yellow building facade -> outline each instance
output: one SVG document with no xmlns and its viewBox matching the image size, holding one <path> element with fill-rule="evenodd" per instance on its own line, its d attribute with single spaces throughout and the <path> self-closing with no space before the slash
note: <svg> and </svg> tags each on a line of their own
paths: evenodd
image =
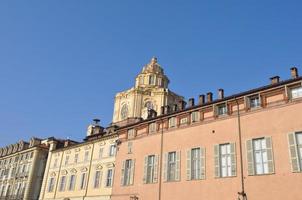
<svg viewBox="0 0 302 200">
<path fill-rule="evenodd" d="M 105 129 L 97 124 L 88 126 L 87 136 L 83 143 L 73 143 L 65 145 L 63 148 L 57 148 L 55 144 L 54 144 L 49 154 L 43 182 L 40 197 L 41 200 L 59 199 L 63 200 L 91 200 L 95 199 L 102 200 L 107 200 L 111 198 L 114 171 L 115 169 L 115 158 L 117 137 L 115 133 L 114 127 Z"/>
</svg>

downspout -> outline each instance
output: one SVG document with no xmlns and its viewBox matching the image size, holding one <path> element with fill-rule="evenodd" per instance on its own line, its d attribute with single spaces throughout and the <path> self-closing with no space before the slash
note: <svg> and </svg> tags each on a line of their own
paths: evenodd
<svg viewBox="0 0 302 200">
<path fill-rule="evenodd" d="M 90 176 L 91 172 L 93 157 L 95 143 L 92 144 L 92 149 L 90 159 L 89 170 L 87 175 L 87 179 L 86 186 L 85 195 L 83 196 L 83 200 L 84 200 L 87 195 L 89 183 Z"/>
<path fill-rule="evenodd" d="M 239 145 L 240 161 L 240 167 L 241 175 L 240 173 L 241 183 L 241 192 L 238 192 L 238 195 L 242 197 L 243 200 L 247 200 L 247 196 L 245 192 L 244 178 L 243 169 L 243 162 L 242 145 L 242 139 L 241 122 L 240 113 L 238 100 L 236 97 L 235 99 L 237 107 L 237 112 L 238 128 Z"/>
<path fill-rule="evenodd" d="M 162 118 L 161 123 L 162 124 L 161 131 L 161 139 L 160 154 L 160 164 L 159 169 L 160 167 L 159 182 L 159 188 L 158 199 L 161 200 L 162 190 L 162 172 L 163 156 L 163 135 L 164 125 L 164 121 Z"/>
</svg>

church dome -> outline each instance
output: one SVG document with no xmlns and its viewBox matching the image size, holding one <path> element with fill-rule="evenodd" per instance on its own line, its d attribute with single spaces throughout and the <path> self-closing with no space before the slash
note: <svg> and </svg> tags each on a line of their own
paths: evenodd
<svg viewBox="0 0 302 200">
<path fill-rule="evenodd" d="M 138 87 L 152 87 L 167 88 L 169 83 L 169 80 L 164 73 L 164 71 L 162 67 L 158 64 L 157 59 L 156 57 L 153 57 L 149 63 L 143 67 L 142 71 L 136 78 L 136 82 L 135 86 Z"/>
<path fill-rule="evenodd" d="M 158 64 L 157 59 L 156 57 L 152 57 L 151 61 L 149 62 L 151 63 L 149 63 L 143 67 L 142 73 L 149 73 L 164 74 L 164 72 L 160 65 Z"/>
</svg>

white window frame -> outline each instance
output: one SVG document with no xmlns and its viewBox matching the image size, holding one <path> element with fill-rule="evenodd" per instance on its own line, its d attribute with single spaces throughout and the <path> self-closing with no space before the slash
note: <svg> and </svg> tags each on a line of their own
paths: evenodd
<svg viewBox="0 0 302 200">
<path fill-rule="evenodd" d="M 169 128 L 175 128 L 176 126 L 176 117 L 173 117 L 169 118 L 168 122 L 169 124 Z"/>
<path fill-rule="evenodd" d="M 68 188 L 68 191 L 73 191 L 75 188 L 76 180 L 76 176 L 77 175 L 74 174 L 70 175 L 70 176 Z"/>
<path fill-rule="evenodd" d="M 302 97 L 302 86 L 298 86 L 300 87 L 296 87 L 290 88 L 290 93 L 291 99 L 297 99 Z"/>
<path fill-rule="evenodd" d="M 199 111 L 195 111 L 191 113 L 191 122 L 194 123 L 200 121 L 200 112 Z"/>
<path fill-rule="evenodd" d="M 252 140 L 253 148 L 254 163 L 255 169 L 254 168 L 255 172 L 256 175 L 269 174 L 268 163 L 267 154 L 266 143 L 265 138 L 258 138 Z M 258 145 L 260 145 L 259 148 L 256 149 L 257 144 Z M 257 162 L 257 157 L 261 160 L 258 160 Z M 259 144 L 256 143 L 260 142 L 259 143 Z"/>
<path fill-rule="evenodd" d="M 172 181 L 176 181 L 176 166 L 177 168 L 176 163 L 177 165 L 176 160 L 177 152 L 175 151 L 171 152 L 169 152 L 168 155 L 167 172 L 167 180 L 168 182 Z"/>
<path fill-rule="evenodd" d="M 96 170 L 95 174 L 93 187 L 96 189 L 96 188 L 100 188 L 101 184 L 101 171 L 100 170 Z"/>
<path fill-rule="evenodd" d="M 107 170 L 106 183 L 106 187 L 112 187 L 113 173 L 113 169 L 111 168 Z"/>
<path fill-rule="evenodd" d="M 59 192 L 61 192 L 65 191 L 66 183 L 66 176 L 64 175 L 63 177 L 62 175 L 60 179 Z"/>
<path fill-rule="evenodd" d="M 85 172 L 81 174 L 81 175 L 80 190 L 84 190 L 86 187 L 87 177 L 87 173 Z"/>
<path fill-rule="evenodd" d="M 219 149 L 220 169 L 220 177 L 232 177 L 232 163 L 231 156 L 232 158 L 231 149 L 231 144 L 229 143 L 225 143 L 227 144 L 221 144 L 219 145 Z"/>
</svg>

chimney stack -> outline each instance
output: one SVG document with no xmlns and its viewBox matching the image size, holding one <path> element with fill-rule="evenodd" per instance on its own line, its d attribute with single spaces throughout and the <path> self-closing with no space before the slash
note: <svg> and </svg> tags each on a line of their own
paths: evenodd
<svg viewBox="0 0 302 200">
<path fill-rule="evenodd" d="M 186 107 L 186 102 L 182 100 L 180 102 L 180 110 L 184 110 Z"/>
<path fill-rule="evenodd" d="M 203 105 L 205 102 L 205 95 L 199 95 L 199 105 Z"/>
<path fill-rule="evenodd" d="M 298 69 L 295 67 L 293 67 L 289 70 L 291 70 L 291 76 L 293 79 L 298 78 L 299 74 L 298 76 Z"/>
<path fill-rule="evenodd" d="M 189 105 L 189 107 L 193 107 L 195 105 L 195 101 L 194 98 L 190 98 L 188 103 Z"/>
<path fill-rule="evenodd" d="M 212 92 L 208 92 L 207 95 L 207 103 L 209 103 L 213 101 L 213 93 Z"/>
<path fill-rule="evenodd" d="M 218 92 L 218 97 L 219 99 L 223 99 L 224 97 L 224 90 L 223 89 L 219 89 Z"/>
<path fill-rule="evenodd" d="M 271 84 L 275 84 L 279 83 L 280 79 L 280 77 L 278 76 L 273 76 L 275 77 L 271 77 L 270 80 L 271 80 Z"/>
</svg>

